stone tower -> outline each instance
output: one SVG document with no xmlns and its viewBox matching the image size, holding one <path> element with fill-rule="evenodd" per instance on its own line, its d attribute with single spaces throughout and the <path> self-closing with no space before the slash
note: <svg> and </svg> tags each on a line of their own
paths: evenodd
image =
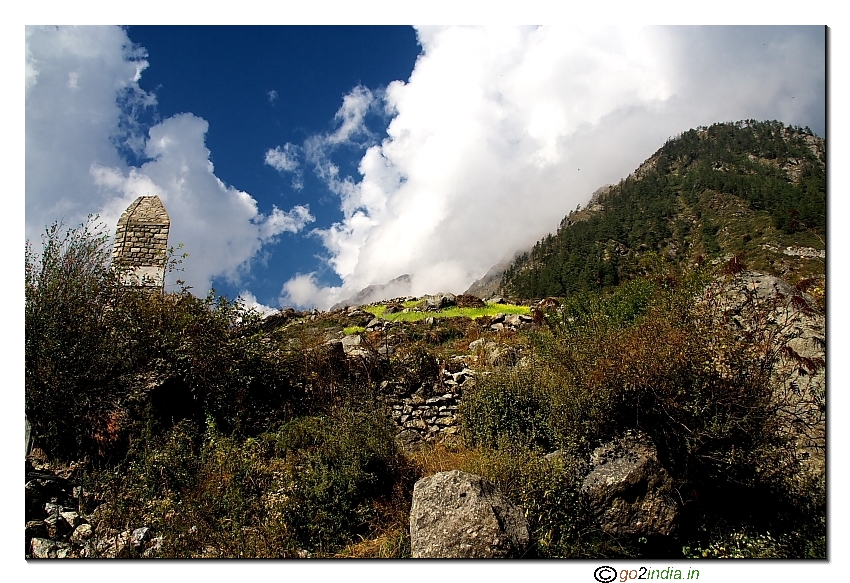
<svg viewBox="0 0 850 583">
<path fill-rule="evenodd" d="M 159 197 L 155 196 L 140 196 L 127 208 L 118 221 L 113 252 L 113 266 L 126 271 L 122 278 L 125 285 L 163 290 L 164 285 L 165 266 L 167 257 L 167 243 L 170 224 L 170 219 Z"/>
</svg>

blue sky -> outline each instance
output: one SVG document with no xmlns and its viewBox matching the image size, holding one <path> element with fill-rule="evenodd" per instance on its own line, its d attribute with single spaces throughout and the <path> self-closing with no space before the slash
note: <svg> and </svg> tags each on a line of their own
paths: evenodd
<svg viewBox="0 0 850 583">
<path fill-rule="evenodd" d="M 365 287 L 410 273 L 412 284 L 389 292 L 399 295 L 462 291 L 490 267 L 555 229 L 566 212 L 587 201 L 596 188 L 624 178 L 669 138 L 694 126 L 741 119 L 777 119 L 825 134 L 825 44 L 823 27 L 375 27 L 345 26 L 191 27 L 26 27 L 26 236 L 33 241 L 53 219 L 76 225 L 89 213 L 98 213 L 110 229 L 136 195 L 160 194 L 172 218 L 171 245 L 183 243 L 189 256 L 180 275 L 201 296 L 209 289 L 265 306 L 327 307 Z"/>
<path fill-rule="evenodd" d="M 150 55 L 168 55 L 163 59 L 147 58 L 153 63 L 140 78 L 140 87 L 157 95 L 157 112 L 161 119 L 187 111 L 210 122 L 206 140 L 218 178 L 256 197 L 261 210 L 267 212 L 274 203 L 283 209 L 307 203 L 315 220 L 310 226 L 327 225 L 342 219 L 337 196 L 332 195 L 313 171 L 300 169 L 293 189 L 293 173 L 281 172 L 265 162 L 267 151 L 288 143 L 301 145 L 311 136 L 335 130 L 334 117 L 345 95 L 359 85 L 379 90 L 395 79 L 408 79 L 419 53 L 415 31 L 410 26 L 260 27 L 240 26 L 182 27 L 130 26 L 126 32 L 133 42 L 143 45 Z M 321 280 L 339 286 L 341 278 L 315 258 L 327 254 L 319 238 L 289 234 L 263 246 L 263 254 L 269 259 L 251 264 L 250 291 L 272 305 L 281 293 L 282 275 L 319 270 Z M 358 143 L 335 149 L 333 158 L 343 171 L 354 176 L 363 150 Z M 384 138 L 388 116 L 373 111 L 367 119 L 376 139 Z M 223 277 L 212 280 L 217 289 L 233 296 L 241 291 Z"/>
</svg>

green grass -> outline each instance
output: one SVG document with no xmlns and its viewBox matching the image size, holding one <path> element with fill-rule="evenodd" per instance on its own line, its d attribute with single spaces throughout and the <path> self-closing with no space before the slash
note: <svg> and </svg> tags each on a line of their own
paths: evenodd
<svg viewBox="0 0 850 583">
<path fill-rule="evenodd" d="M 507 304 L 489 304 L 482 308 L 466 308 L 452 307 L 435 312 L 413 311 L 405 313 L 401 312 L 384 316 L 386 305 L 365 306 L 363 309 L 377 317 L 390 321 L 415 322 L 429 317 L 440 318 L 466 317 L 474 319 L 486 316 L 492 317 L 499 313 L 510 314 L 530 314 L 530 307 L 522 306 Z M 420 302 L 405 302 L 404 307 L 412 307 Z"/>
<path fill-rule="evenodd" d="M 350 326 L 343 329 L 345 335 L 357 334 L 365 332 L 366 328 L 362 326 Z"/>
</svg>

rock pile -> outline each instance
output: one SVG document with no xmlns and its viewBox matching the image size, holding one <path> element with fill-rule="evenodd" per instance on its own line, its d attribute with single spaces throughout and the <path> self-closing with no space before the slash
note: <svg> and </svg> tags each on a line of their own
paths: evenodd
<svg viewBox="0 0 850 583">
<path fill-rule="evenodd" d="M 533 324 L 533 317 L 522 314 L 505 314 L 499 313 L 490 319 L 490 329 L 498 331 L 506 329 L 516 330 L 530 328 Z"/>
<path fill-rule="evenodd" d="M 153 556 L 162 544 L 162 537 L 152 537 L 147 526 L 118 532 L 107 527 L 106 520 L 111 509 L 103 503 L 88 514 L 82 512 L 82 507 L 91 501 L 79 485 L 41 466 L 37 472 L 30 468 L 28 460 L 25 488 L 25 558 L 30 559 L 65 558 L 127 558 Z"/>
</svg>

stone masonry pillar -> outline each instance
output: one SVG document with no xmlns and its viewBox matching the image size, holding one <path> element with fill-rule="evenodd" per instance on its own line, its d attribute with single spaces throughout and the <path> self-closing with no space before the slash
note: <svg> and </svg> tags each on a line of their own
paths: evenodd
<svg viewBox="0 0 850 583">
<path fill-rule="evenodd" d="M 170 219 L 159 197 L 155 196 L 139 196 L 126 210 L 118 221 L 113 252 L 113 267 L 122 270 L 122 280 L 125 285 L 162 290 L 164 286 L 164 280 L 167 255 L 167 244 L 170 225 Z"/>
</svg>

